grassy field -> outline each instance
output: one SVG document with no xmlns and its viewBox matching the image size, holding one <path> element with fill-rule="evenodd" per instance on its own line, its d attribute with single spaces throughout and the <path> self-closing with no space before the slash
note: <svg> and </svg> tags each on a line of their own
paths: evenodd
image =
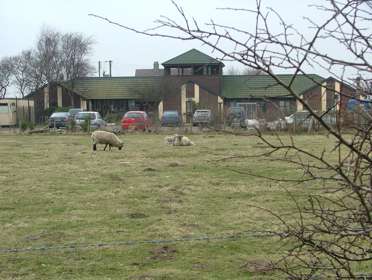
<svg viewBox="0 0 372 280">
<path fill-rule="evenodd" d="M 266 212 L 251 206 L 258 205 L 289 216 L 293 209 L 286 191 L 290 190 L 298 197 L 312 189 L 272 182 L 236 172 L 254 172 L 258 174 L 290 178 L 295 176 L 295 171 L 285 165 L 265 160 L 249 159 L 232 159 L 222 161 L 218 159 L 238 155 L 250 155 L 260 152 L 262 145 L 256 137 L 210 134 L 189 136 L 197 144 L 193 147 L 173 147 L 164 145 L 164 135 L 144 134 L 121 135 L 126 147 L 121 151 L 103 152 L 101 146 L 95 154 L 91 150 L 89 135 L 4 135 L 0 135 L 0 248 L 33 248 L 48 247 L 48 250 L 33 250 L 14 253 L 0 251 L 0 279 L 253 279 L 270 279 L 278 276 L 271 272 L 262 273 L 260 267 L 270 259 L 275 259 L 284 249 L 276 238 L 246 235 L 239 239 L 197 240 L 202 236 L 220 237 L 252 230 L 271 229 L 276 221 Z M 330 145 L 330 139 L 324 136 L 297 136 L 296 140 L 315 150 L 324 145 Z M 148 243 L 139 241 L 183 239 L 190 238 L 195 240 L 164 243 Z"/>
</svg>

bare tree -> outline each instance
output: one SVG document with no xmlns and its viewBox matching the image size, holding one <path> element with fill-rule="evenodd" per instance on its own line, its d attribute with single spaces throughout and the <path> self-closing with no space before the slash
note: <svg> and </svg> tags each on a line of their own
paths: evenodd
<svg viewBox="0 0 372 280">
<path fill-rule="evenodd" d="M 12 66 L 13 83 L 20 93 L 22 98 L 29 92 L 32 90 L 35 83 L 33 76 L 32 51 L 28 50 L 29 51 L 24 51 L 19 55 L 11 58 Z"/>
<path fill-rule="evenodd" d="M 69 88 L 73 91 L 75 84 L 75 80 L 80 77 L 84 77 L 91 73 L 93 69 L 89 62 L 88 58 L 87 58 L 90 53 L 93 42 L 91 38 L 85 38 L 82 34 L 76 33 L 68 33 L 62 35 L 61 38 L 60 61 L 61 69 L 64 79 L 68 81 Z M 71 101 L 72 106 L 74 106 L 74 100 L 72 95 L 70 95 Z"/>
<path fill-rule="evenodd" d="M 62 35 L 61 40 L 61 60 L 63 75 L 66 80 L 73 80 L 77 78 L 86 76 L 92 72 L 92 67 L 89 62 L 87 57 L 90 53 L 93 42 L 91 38 L 85 38 L 82 34 L 76 33 L 68 33 Z"/>
<path fill-rule="evenodd" d="M 39 37 L 34 57 L 36 70 L 41 73 L 43 82 L 48 82 L 66 80 L 73 80 L 79 77 L 87 76 L 92 71 L 92 67 L 89 62 L 88 57 L 90 53 L 93 42 L 90 38 L 85 38 L 82 34 L 76 33 L 68 33 L 64 34 L 50 29 L 43 29 Z"/>
<path fill-rule="evenodd" d="M 92 38 L 87 38 L 78 33 L 68 33 L 64 34 L 45 27 L 41 32 L 37 41 L 36 48 L 24 51 L 21 54 L 11 58 L 10 63 L 12 67 L 13 82 L 23 98 L 29 92 L 38 88 L 44 84 L 52 82 L 68 81 L 72 90 L 73 90 L 75 80 L 80 77 L 84 77 L 91 73 L 93 68 L 89 62 L 88 58 L 93 44 Z M 5 63 L 3 68 L 8 69 Z"/>
<path fill-rule="evenodd" d="M 61 69 L 61 65 L 60 44 L 61 36 L 60 32 L 55 31 L 51 29 L 46 28 L 42 30 L 42 31 L 37 42 L 36 51 L 35 53 L 36 57 L 37 64 L 35 65 L 41 73 L 42 75 L 43 82 L 47 83 L 55 81 L 61 80 L 61 76 L 62 72 Z"/>
<path fill-rule="evenodd" d="M 0 97 L 1 99 L 6 97 L 8 87 L 9 87 L 11 83 L 12 69 L 12 63 L 10 58 L 6 57 L 5 57 L 0 60 Z"/>
<path fill-rule="evenodd" d="M 156 26 L 142 31 L 110 20 L 101 16 L 93 15 L 110 23 L 140 34 L 184 40 L 198 40 L 220 54 L 223 61 L 236 61 L 246 67 L 260 71 L 268 75 L 302 105 L 320 124 L 335 144 L 331 149 L 324 148 L 316 151 L 297 143 L 293 135 L 282 136 L 278 135 L 275 141 L 259 131 L 258 136 L 266 145 L 267 150 L 260 156 L 287 163 L 302 171 L 300 177 L 294 180 L 266 177 L 266 179 L 292 183 L 322 185 L 321 189 L 315 194 L 308 196 L 307 203 L 300 203 L 293 197 L 297 209 L 298 219 L 294 222 L 289 221 L 271 211 L 281 223 L 281 230 L 277 232 L 280 237 L 289 241 L 292 247 L 285 256 L 276 262 L 276 267 L 294 279 L 309 279 L 316 276 L 325 277 L 356 278 L 372 261 L 372 124 L 367 120 L 363 125 L 357 124 L 352 127 L 351 134 L 346 134 L 341 124 L 333 127 L 323 119 L 325 112 L 316 112 L 296 90 L 293 84 L 298 74 L 307 75 L 309 69 L 321 69 L 341 81 L 349 82 L 359 75 L 363 81 L 371 80 L 372 58 L 372 8 L 371 1 L 356 0 L 324 1 L 323 6 L 312 6 L 313 10 L 322 12 L 324 18 L 321 22 L 307 18 L 311 34 L 307 36 L 285 21 L 275 10 L 263 7 L 263 1 L 257 0 L 254 8 L 223 8 L 224 12 L 244 13 L 255 18 L 256 22 L 252 30 L 219 24 L 213 20 L 202 26 L 193 18 L 187 16 L 182 7 L 172 2 L 179 13 L 177 20 L 163 17 L 156 21 Z M 282 81 L 274 72 L 284 72 L 293 74 L 293 78 L 288 82 Z M 340 52 L 331 52 L 326 48 L 331 44 L 337 44 Z M 334 88 L 326 88 L 341 97 L 347 94 Z M 357 99 L 361 96 L 353 96 Z M 319 82 L 313 81 L 320 86 Z"/>
</svg>

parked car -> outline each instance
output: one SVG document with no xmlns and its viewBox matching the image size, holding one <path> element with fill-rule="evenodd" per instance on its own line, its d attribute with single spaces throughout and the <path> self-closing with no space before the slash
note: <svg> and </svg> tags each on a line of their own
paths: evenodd
<svg viewBox="0 0 372 280">
<path fill-rule="evenodd" d="M 74 120 L 76 117 L 76 116 L 78 113 L 84 111 L 80 108 L 71 108 L 70 110 L 69 108 L 69 112 L 68 110 L 70 120 Z"/>
<path fill-rule="evenodd" d="M 201 109 L 195 111 L 193 117 L 193 125 L 206 125 L 210 124 L 213 120 L 213 118 L 211 110 L 207 109 Z"/>
<path fill-rule="evenodd" d="M 146 112 L 142 111 L 128 111 L 123 117 L 121 121 L 121 125 L 123 129 L 130 129 L 141 130 L 145 131 L 149 130 L 151 126 L 151 122 Z"/>
<path fill-rule="evenodd" d="M 75 118 L 76 124 L 80 126 L 87 120 L 90 120 L 90 127 L 91 129 L 95 129 L 106 126 L 106 123 L 102 118 L 99 112 L 91 111 L 78 112 Z"/>
<path fill-rule="evenodd" d="M 48 120 L 48 127 L 51 128 L 56 128 L 58 129 L 62 127 L 67 127 L 69 119 L 69 113 L 67 112 L 54 112 L 56 113 L 52 113 Z"/>
<path fill-rule="evenodd" d="M 161 125 L 164 126 L 180 126 L 182 122 L 181 117 L 178 111 L 164 111 L 161 120 Z"/>
<path fill-rule="evenodd" d="M 237 128 L 239 127 L 244 128 L 246 127 L 244 116 L 244 109 L 241 107 L 230 107 L 227 116 L 227 124 L 232 127 Z"/>
</svg>

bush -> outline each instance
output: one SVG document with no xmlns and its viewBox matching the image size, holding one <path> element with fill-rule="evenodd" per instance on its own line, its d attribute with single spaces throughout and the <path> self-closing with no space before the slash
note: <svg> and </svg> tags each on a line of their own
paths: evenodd
<svg viewBox="0 0 372 280">
<path fill-rule="evenodd" d="M 44 110 L 44 116 L 49 117 L 52 113 L 57 112 L 68 112 L 69 110 L 69 108 L 67 107 L 50 107 Z"/>
<path fill-rule="evenodd" d="M 75 131 L 76 127 L 76 122 L 75 120 L 70 118 L 68 123 L 68 127 L 70 131 Z"/>
<path fill-rule="evenodd" d="M 105 115 L 105 120 L 109 123 L 119 123 L 121 120 L 121 118 L 123 114 L 117 113 L 109 113 Z"/>
<path fill-rule="evenodd" d="M 20 120 L 19 127 L 23 133 L 25 131 L 28 129 L 33 130 L 35 126 L 34 123 L 26 120 L 22 120 L 21 122 Z"/>
<path fill-rule="evenodd" d="M 82 130 L 85 132 L 90 132 L 90 129 L 91 121 L 89 117 L 88 118 L 87 117 L 81 125 Z"/>
</svg>

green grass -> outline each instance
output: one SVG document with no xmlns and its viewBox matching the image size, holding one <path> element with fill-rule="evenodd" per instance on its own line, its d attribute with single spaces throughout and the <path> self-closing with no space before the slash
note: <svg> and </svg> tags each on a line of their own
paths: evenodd
<svg viewBox="0 0 372 280">
<path fill-rule="evenodd" d="M 245 264 L 252 262 L 261 262 L 278 257 L 283 249 L 276 238 L 247 237 L 236 241 L 226 240 L 177 242 L 166 244 L 153 244 L 113 245 L 122 241 L 171 239 L 234 234 L 242 231 L 268 229 L 275 226 L 276 221 L 266 212 L 251 206 L 256 204 L 287 216 L 294 211 L 286 190 L 293 191 L 295 196 L 302 196 L 313 189 L 272 182 L 238 173 L 233 170 L 255 172 L 262 175 L 294 177 L 297 172 L 283 163 L 248 158 L 217 161 L 222 158 L 237 155 L 251 155 L 262 151 L 262 144 L 257 138 L 227 135 L 190 135 L 191 139 L 197 144 L 193 147 L 171 147 L 164 144 L 164 135 L 142 134 L 121 135 L 125 145 L 122 151 L 103 152 L 101 146 L 95 154 L 91 150 L 89 135 L 0 135 L 0 248 L 24 248 L 44 246 L 56 247 L 68 244 L 91 244 L 108 243 L 114 246 L 56 250 L 35 251 L 16 253 L 0 253 L 0 279 L 251 279 L 266 279 L 275 278 L 275 273 L 260 274 Z M 296 136 L 297 141 L 317 151 L 321 145 L 331 146 L 331 140 L 323 136 L 304 136 Z"/>
</svg>

